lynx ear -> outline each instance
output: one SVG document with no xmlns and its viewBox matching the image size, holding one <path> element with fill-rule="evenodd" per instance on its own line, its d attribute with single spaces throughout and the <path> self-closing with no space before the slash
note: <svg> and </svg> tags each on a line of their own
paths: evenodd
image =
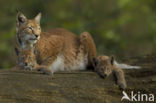
<svg viewBox="0 0 156 103">
<path fill-rule="evenodd" d="M 35 17 L 35 21 L 36 20 L 39 25 L 40 23 L 41 17 L 41 13 L 40 13 Z"/>
<path fill-rule="evenodd" d="M 23 13 L 19 12 L 18 11 L 17 18 L 17 25 L 19 26 L 27 22 L 27 18 L 25 17 Z"/>
<path fill-rule="evenodd" d="M 94 57 L 93 60 L 93 66 L 96 67 L 99 62 L 97 58 Z"/>
<path fill-rule="evenodd" d="M 110 61 L 111 65 L 114 65 L 114 61 L 115 61 L 113 56 L 111 56 Z"/>
</svg>

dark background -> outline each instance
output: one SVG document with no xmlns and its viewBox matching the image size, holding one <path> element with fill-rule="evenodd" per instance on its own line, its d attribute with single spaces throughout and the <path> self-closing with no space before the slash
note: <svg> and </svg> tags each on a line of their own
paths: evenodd
<svg viewBox="0 0 156 103">
<path fill-rule="evenodd" d="M 24 13 L 28 18 L 32 18 L 40 12 L 42 12 L 41 26 L 43 31 L 45 31 L 53 28 L 60 27 L 65 28 L 73 32 L 79 36 L 83 31 L 87 31 L 91 33 L 96 43 L 99 54 L 111 55 L 115 55 L 118 59 L 135 56 L 141 56 L 149 54 L 151 55 L 155 53 L 156 49 L 156 46 L 154 46 L 156 43 L 156 0 L 0 0 L 0 68 L 8 68 L 12 67 L 15 63 L 15 59 L 13 51 L 13 44 L 15 36 L 16 21 L 17 9 Z"/>
</svg>

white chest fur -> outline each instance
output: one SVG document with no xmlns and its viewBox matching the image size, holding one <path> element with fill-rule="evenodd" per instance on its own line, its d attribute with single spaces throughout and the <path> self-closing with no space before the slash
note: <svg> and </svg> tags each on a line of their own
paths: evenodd
<svg viewBox="0 0 156 103">
<path fill-rule="evenodd" d="M 65 60 L 63 56 L 59 54 L 57 57 L 57 59 L 51 64 L 50 69 L 53 69 L 51 70 L 55 72 L 58 71 L 73 70 L 85 70 L 87 66 L 88 60 L 87 61 L 87 56 L 81 57 L 82 58 L 77 58 L 77 59 L 70 62 L 64 62 Z"/>
<path fill-rule="evenodd" d="M 54 72 L 57 71 L 64 71 L 64 61 L 63 56 L 59 54 L 57 57 L 57 59 L 52 63 L 51 68 Z"/>
</svg>

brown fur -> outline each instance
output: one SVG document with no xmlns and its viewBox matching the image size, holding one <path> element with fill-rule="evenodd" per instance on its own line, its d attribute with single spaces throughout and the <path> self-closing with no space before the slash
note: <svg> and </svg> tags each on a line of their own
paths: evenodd
<svg viewBox="0 0 156 103">
<path fill-rule="evenodd" d="M 36 56 L 34 54 L 33 50 L 25 50 L 18 48 L 16 48 L 16 54 L 18 55 L 17 62 L 17 63 L 20 68 L 31 70 L 34 68 L 37 68 L 39 66 L 36 61 Z"/>
<path fill-rule="evenodd" d="M 96 56 L 96 48 L 92 38 L 89 33 L 85 32 L 80 35 L 80 37 L 79 37 L 72 33 L 64 29 L 56 29 L 48 33 L 42 33 L 41 35 L 41 39 L 39 40 L 35 46 L 36 47 L 36 51 L 37 59 L 39 64 L 49 66 L 55 61 L 57 57 L 60 53 L 63 55 L 65 64 L 67 65 L 65 69 L 67 70 L 71 68 L 72 68 L 73 65 L 76 64 L 77 60 L 79 57 L 82 58 L 86 55 L 87 55 L 88 62 L 87 66 L 92 66 L 92 58 Z"/>
<path fill-rule="evenodd" d="M 16 46 L 20 47 L 24 49 L 32 49 L 30 48 L 34 45 L 33 44 L 37 42 L 37 41 L 40 37 L 41 30 L 40 23 L 41 13 L 40 13 L 33 19 L 27 19 L 23 14 L 19 12 L 17 15 L 16 30 Z"/>
<path fill-rule="evenodd" d="M 98 56 L 98 57 L 93 59 L 95 71 L 101 76 L 105 78 L 106 77 L 110 75 L 112 73 L 114 74 L 117 84 L 118 85 L 120 89 L 125 89 L 126 87 L 126 83 L 124 75 L 124 72 L 119 67 L 114 64 L 114 60 L 113 56 L 112 58 L 110 58 L 107 56 Z"/>
<path fill-rule="evenodd" d="M 26 34 L 24 30 L 31 24 L 34 28 L 34 32 L 39 30 L 38 29 L 39 25 L 40 24 L 36 22 L 36 19 L 32 20 L 26 19 L 26 17 L 22 14 L 18 14 L 18 17 L 23 17 L 22 18 L 24 22 L 25 23 L 21 22 L 19 18 L 17 20 L 17 40 L 21 40 L 22 43 L 20 43 L 25 45 L 20 47 L 24 49 L 32 49 L 33 47 L 36 56 L 36 60 L 38 64 L 43 66 L 42 69 L 44 66 L 43 72 L 45 69 L 50 69 L 52 64 L 60 58 L 63 59 L 64 66 L 64 70 L 73 70 L 75 67 L 75 70 L 79 68 L 76 67 L 79 65 L 83 67 L 83 65 L 81 65 L 81 61 L 83 63 L 84 61 L 84 67 L 87 66 L 93 66 L 92 59 L 94 57 L 96 57 L 96 48 L 93 40 L 90 34 L 86 32 L 82 33 L 80 36 L 80 37 L 72 33 L 67 30 L 59 28 L 53 30 L 48 32 L 41 32 L 40 34 L 40 31 L 35 33 L 26 31 Z M 41 39 L 37 40 L 37 43 L 31 41 L 30 39 L 26 40 L 26 35 L 35 35 L 33 34 L 37 34 L 41 37 L 39 38 Z M 38 26 L 35 26 L 36 23 Z M 29 27 L 28 30 L 30 30 Z M 49 70 L 50 72 L 52 71 L 50 70 Z"/>
<path fill-rule="evenodd" d="M 84 48 L 84 52 L 87 53 L 88 53 L 88 62 L 89 60 L 88 66 L 90 66 L 88 67 L 93 66 L 93 64 L 92 60 L 95 56 L 96 58 L 97 50 L 96 52 L 96 48 L 93 38 L 92 39 L 91 34 L 87 32 L 83 32 L 82 34 L 81 32 L 80 38 L 80 42 L 81 44 Z"/>
</svg>

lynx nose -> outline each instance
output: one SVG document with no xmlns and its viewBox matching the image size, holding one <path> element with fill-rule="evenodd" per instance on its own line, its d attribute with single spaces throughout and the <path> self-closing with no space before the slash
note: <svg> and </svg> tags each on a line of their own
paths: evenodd
<svg viewBox="0 0 156 103">
<path fill-rule="evenodd" d="M 25 66 L 29 65 L 27 64 L 29 63 L 25 63 Z"/>
<path fill-rule="evenodd" d="M 106 78 L 107 76 L 107 74 L 103 74 L 103 78 Z"/>
<path fill-rule="evenodd" d="M 35 37 L 38 38 L 38 35 L 35 34 Z"/>
</svg>

